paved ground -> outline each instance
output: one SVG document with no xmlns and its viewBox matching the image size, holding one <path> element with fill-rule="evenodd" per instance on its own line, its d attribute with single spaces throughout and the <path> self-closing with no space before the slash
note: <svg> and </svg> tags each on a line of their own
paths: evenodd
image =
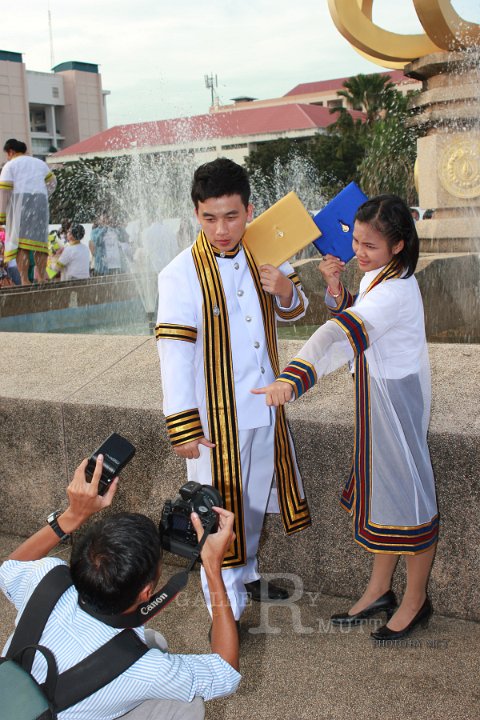
<svg viewBox="0 0 480 720">
<path fill-rule="evenodd" d="M 478 660 L 480 648 L 480 624 L 434 615 L 427 630 L 421 630 L 395 646 L 374 647 L 369 637 L 371 628 L 362 626 L 346 633 L 331 627 L 328 619 L 332 613 L 348 607 L 348 600 L 329 596 L 306 594 L 299 601 L 289 606 L 252 604 L 243 615 L 241 633 L 242 683 L 235 697 L 210 702 L 207 706 L 206 720 L 250 720 L 254 718 L 332 720 L 477 720 L 480 716 L 480 689 L 478 681 Z M 201 593 L 198 573 L 193 573 L 187 588 L 151 625 L 165 633 L 172 651 L 208 652 L 207 630 L 210 624 Z M 14 615 L 8 602 L 0 596 L 0 609 L 3 620 L 0 635 L 2 647 L 13 625 Z M 0 535 L 0 557 L 4 558 L 19 539 Z M 166 575 L 176 568 L 166 567 Z"/>
</svg>

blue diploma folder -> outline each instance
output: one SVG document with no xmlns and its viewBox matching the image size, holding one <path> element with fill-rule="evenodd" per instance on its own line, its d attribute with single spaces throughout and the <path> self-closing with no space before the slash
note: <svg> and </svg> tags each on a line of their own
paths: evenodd
<svg viewBox="0 0 480 720">
<path fill-rule="evenodd" d="M 322 255 L 330 254 L 339 258 L 346 263 L 355 255 L 352 249 L 353 226 L 355 214 L 360 205 L 364 203 L 368 198 L 355 183 L 351 182 L 322 209 L 312 218 L 321 232 L 320 237 L 314 241 L 314 245 Z"/>
</svg>

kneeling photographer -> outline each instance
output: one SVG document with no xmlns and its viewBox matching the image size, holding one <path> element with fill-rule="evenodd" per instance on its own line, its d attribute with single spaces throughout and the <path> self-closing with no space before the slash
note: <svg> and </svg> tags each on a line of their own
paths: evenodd
<svg viewBox="0 0 480 720">
<path fill-rule="evenodd" d="M 120 627 L 131 627 L 114 620 L 134 613 L 152 597 L 159 579 L 162 551 L 157 525 L 145 515 L 123 513 L 103 518 L 94 523 L 74 545 L 70 562 L 70 571 L 73 584 L 62 595 L 49 616 L 39 642 L 54 653 L 60 674 L 74 666 L 120 633 Z M 204 718 L 204 701 L 234 693 L 240 681 L 239 666 L 238 634 L 221 575 L 222 560 L 233 540 L 233 514 L 216 506 L 219 530 L 207 537 L 201 551 L 201 558 L 208 581 L 211 596 L 214 600 L 210 654 L 170 654 L 154 646 L 148 650 L 119 676 L 81 701 L 58 713 L 59 720 L 79 719 L 98 720 L 123 716 L 131 720 Z M 21 614 L 40 581 L 57 565 L 67 565 L 60 559 L 46 556 L 59 543 L 80 527 L 93 515 L 111 505 L 117 488 L 118 478 L 111 483 L 104 495 L 98 493 L 104 455 L 98 455 L 91 483 L 86 478 L 87 459 L 79 465 L 67 490 L 69 503 L 66 511 L 49 516 L 48 524 L 18 547 L 0 567 L 0 587 Z M 37 651 L 31 672 L 39 683 L 45 680 L 45 662 Z M 149 646 L 154 633 L 143 628 L 132 624 L 138 637 Z M 191 519 L 200 541 L 204 531 L 199 515 L 193 512 Z"/>
</svg>

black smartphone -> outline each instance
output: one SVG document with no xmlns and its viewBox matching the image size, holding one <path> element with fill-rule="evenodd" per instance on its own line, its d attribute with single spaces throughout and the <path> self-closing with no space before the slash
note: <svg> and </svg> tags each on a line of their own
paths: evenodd
<svg viewBox="0 0 480 720">
<path fill-rule="evenodd" d="M 110 485 L 113 480 L 133 457 L 136 449 L 127 439 L 116 433 L 112 433 L 102 444 L 99 448 L 95 450 L 89 458 L 86 470 L 87 482 L 91 482 L 92 477 L 94 472 L 98 455 L 101 454 L 104 456 L 102 473 L 99 483 L 99 487 L 98 491 L 99 495 L 104 495 L 107 491 Z"/>
</svg>

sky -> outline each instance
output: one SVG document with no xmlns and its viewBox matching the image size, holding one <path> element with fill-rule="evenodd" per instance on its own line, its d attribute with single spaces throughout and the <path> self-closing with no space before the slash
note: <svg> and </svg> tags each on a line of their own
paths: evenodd
<svg viewBox="0 0 480 720">
<path fill-rule="evenodd" d="M 107 117 L 109 126 L 207 113 L 211 102 L 211 91 L 205 87 L 205 75 L 217 76 L 219 103 L 225 104 L 235 97 L 246 95 L 260 99 L 282 96 L 297 84 L 380 71 L 380 67 L 361 57 L 338 32 L 330 16 L 327 0 L 168 0 L 39 0 L 17 0 L 13 3 L 2 3 L 0 49 L 21 53 L 28 70 L 48 72 L 53 65 L 72 60 L 98 64 L 104 90 L 110 91 L 107 101 Z M 395 32 L 414 33 L 421 31 L 412 0 L 376 0 L 373 6 L 374 20 L 378 25 Z M 480 23 L 480 0 L 452 0 L 453 7 L 465 20 Z M 50 42 L 49 11 L 51 20 L 52 42 Z"/>
</svg>

